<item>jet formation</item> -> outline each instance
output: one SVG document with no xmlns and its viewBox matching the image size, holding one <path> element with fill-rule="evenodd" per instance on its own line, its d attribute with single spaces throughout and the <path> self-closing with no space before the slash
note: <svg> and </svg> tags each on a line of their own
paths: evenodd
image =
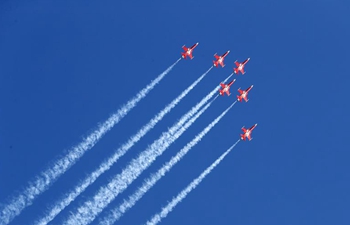
<svg viewBox="0 0 350 225">
<path fill-rule="evenodd" d="M 236 60 L 234 63 L 236 67 L 233 68 L 233 73 L 239 75 L 239 71 L 243 76 L 246 73 L 244 69 L 247 63 L 249 62 L 250 58 L 248 58 L 242 62 L 241 63 Z M 226 65 L 224 63 L 225 57 L 230 53 L 230 49 L 224 53 L 224 54 L 220 56 L 216 53 L 214 54 L 215 60 L 213 60 L 213 64 L 215 67 L 219 67 L 219 64 L 222 68 Z M 198 46 L 198 42 L 189 48 L 187 48 L 184 44 L 182 47 L 184 51 L 185 52 L 181 52 L 182 58 L 186 59 L 188 56 L 191 60 L 195 57 L 192 54 L 194 49 Z M 231 95 L 230 90 L 231 85 L 235 83 L 236 79 L 231 80 L 228 84 L 220 83 L 221 88 L 219 90 L 219 94 L 224 97 L 225 93 L 229 96 Z M 241 102 L 244 100 L 247 102 L 250 100 L 247 98 L 249 92 L 253 88 L 253 84 L 251 86 L 244 90 L 241 90 L 241 88 L 238 88 L 239 95 L 236 96 L 238 101 Z M 247 129 L 243 127 L 241 128 L 244 134 L 240 134 L 240 138 L 245 141 L 247 138 L 250 142 L 252 140 L 251 133 L 255 128 L 258 124 L 254 124 L 253 126 Z"/>
</svg>

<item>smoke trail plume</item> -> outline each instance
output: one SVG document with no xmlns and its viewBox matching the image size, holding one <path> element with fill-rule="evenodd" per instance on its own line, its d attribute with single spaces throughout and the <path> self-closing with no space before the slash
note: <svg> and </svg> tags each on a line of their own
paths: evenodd
<svg viewBox="0 0 350 225">
<path fill-rule="evenodd" d="M 173 68 L 181 59 L 180 57 L 179 59 L 162 73 L 154 80 L 144 88 L 134 97 L 130 100 L 115 113 L 109 117 L 106 121 L 101 124 L 79 144 L 68 150 L 66 155 L 60 157 L 56 160 L 49 164 L 49 166 L 32 180 L 17 196 L 12 196 L 7 204 L 0 208 L 0 224 L 3 225 L 7 224 L 13 220 L 16 216 L 20 214 L 22 210 L 33 203 L 34 199 L 48 189 L 51 184 L 55 181 L 80 159 L 86 151 L 90 149 L 115 125 L 132 109 L 136 106 L 138 102 L 144 98 Z"/>
<path fill-rule="evenodd" d="M 51 221 L 66 207 L 89 186 L 97 180 L 99 176 L 111 168 L 113 164 L 117 162 L 120 157 L 121 157 L 149 131 L 168 113 L 198 84 L 209 72 L 213 68 L 211 67 L 177 97 L 155 116 L 123 145 L 115 151 L 115 153 L 101 164 L 97 169 L 90 174 L 83 180 L 73 189 L 69 191 L 66 195 L 61 198 L 52 206 L 50 208 L 46 215 L 39 220 L 34 223 L 37 225 L 45 225 Z"/>
<path fill-rule="evenodd" d="M 183 116 L 179 121 L 170 128 L 168 132 L 164 132 L 161 137 L 152 143 L 145 151 L 141 152 L 138 157 L 133 159 L 129 165 L 119 174 L 114 177 L 106 186 L 100 188 L 93 198 L 87 201 L 76 210 L 76 213 L 72 214 L 64 223 L 69 225 L 88 224 L 93 221 L 98 214 L 112 201 L 122 192 L 146 169 L 150 166 L 152 162 L 166 150 L 175 140 L 181 136 L 183 132 L 187 130 L 206 109 L 210 106 L 212 102 L 210 102 L 197 113 L 202 104 L 204 104 L 211 98 L 207 98 L 213 93 L 210 93 L 199 103 Z M 184 125 L 185 121 L 189 121 Z"/>
<path fill-rule="evenodd" d="M 183 190 L 174 198 L 172 200 L 168 205 L 163 208 L 162 211 L 152 217 L 153 218 L 146 223 L 148 225 L 154 225 L 158 223 L 170 213 L 176 205 L 182 201 L 192 190 L 196 188 L 207 175 L 225 158 L 227 154 L 229 154 L 232 149 L 237 145 L 240 140 L 240 139 L 234 144 L 225 152 L 209 167 L 198 177 L 194 180 Z"/>
<path fill-rule="evenodd" d="M 145 180 L 142 186 L 138 188 L 136 192 L 130 196 L 128 200 L 124 202 L 116 208 L 111 211 L 108 215 L 99 222 L 100 225 L 111 225 L 115 223 L 126 211 L 136 204 L 137 201 L 142 198 L 145 193 L 157 183 L 167 172 L 171 170 L 171 168 L 185 156 L 189 151 L 193 147 L 218 123 L 226 114 L 233 106 L 237 101 L 233 102 L 227 109 L 214 120 L 205 128 L 190 142 L 183 148 L 169 161 L 160 169 L 156 173 L 151 175 L 148 179 Z"/>
</svg>

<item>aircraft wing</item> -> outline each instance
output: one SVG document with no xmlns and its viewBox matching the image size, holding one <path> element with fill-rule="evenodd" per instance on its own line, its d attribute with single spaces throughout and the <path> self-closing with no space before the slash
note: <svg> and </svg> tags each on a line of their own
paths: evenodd
<svg viewBox="0 0 350 225">
<path fill-rule="evenodd" d="M 214 56 L 217 60 L 218 59 L 220 58 L 215 52 Z"/>
<path fill-rule="evenodd" d="M 241 128 L 244 133 L 248 130 L 243 127 Z"/>
<path fill-rule="evenodd" d="M 225 84 L 221 83 L 220 84 L 222 88 L 225 88 Z"/>
<path fill-rule="evenodd" d="M 230 91 L 228 90 L 226 90 L 226 94 L 229 96 L 230 95 Z"/>
<path fill-rule="evenodd" d="M 238 68 L 240 64 L 240 63 L 236 61 L 235 60 L 235 64 Z"/>
<path fill-rule="evenodd" d="M 241 95 L 243 92 L 241 89 L 238 89 L 238 91 Z"/>
<path fill-rule="evenodd" d="M 244 98 L 245 101 L 247 102 L 248 101 L 247 96 L 247 94 Z"/>
<path fill-rule="evenodd" d="M 251 139 L 250 133 L 249 135 L 247 135 L 248 140 L 251 141 L 252 137 Z"/>
<path fill-rule="evenodd" d="M 189 49 L 185 46 L 182 47 L 184 51 L 187 51 Z"/>
</svg>

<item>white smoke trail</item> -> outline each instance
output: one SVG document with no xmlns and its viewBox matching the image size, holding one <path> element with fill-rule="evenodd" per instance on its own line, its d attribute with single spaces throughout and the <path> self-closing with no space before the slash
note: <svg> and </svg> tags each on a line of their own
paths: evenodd
<svg viewBox="0 0 350 225">
<path fill-rule="evenodd" d="M 136 179 L 147 167 L 171 145 L 191 124 L 210 106 L 212 102 L 209 103 L 193 117 L 193 115 L 218 91 L 215 89 L 205 97 L 194 107 L 181 118 L 178 123 L 174 124 L 168 131 L 163 133 L 160 138 L 152 143 L 145 151 L 141 152 L 138 158 L 132 160 L 126 168 L 121 173 L 117 175 L 105 186 L 100 188 L 91 200 L 89 200 L 79 207 L 64 223 L 70 225 L 87 224 L 93 221 L 98 214 Z M 187 121 L 186 125 L 182 125 Z"/>
<path fill-rule="evenodd" d="M 130 183 L 145 169 L 154 161 L 157 156 L 156 153 L 160 156 L 170 144 L 177 139 L 176 136 L 180 136 L 185 130 L 186 125 L 191 125 L 196 118 L 192 118 L 184 127 L 183 124 L 189 119 L 206 103 L 217 93 L 218 85 L 194 107 L 188 112 L 171 128 L 150 146 L 145 151 L 141 153 L 137 159 L 133 159 L 131 163 L 119 174 L 113 178 L 111 182 L 109 182 L 107 186 L 101 187 L 97 194 L 93 198 L 93 199 L 86 202 L 78 208 L 76 213 L 69 216 L 64 224 L 76 225 L 81 224 L 87 224 L 94 220 L 95 217 L 120 193 L 125 190 Z M 178 135 L 173 134 L 181 128 L 182 133 Z M 210 103 L 206 106 L 206 107 L 210 107 Z M 231 75 L 223 82 L 228 80 Z"/>
<path fill-rule="evenodd" d="M 240 139 L 234 144 L 225 152 L 209 167 L 204 171 L 203 171 L 201 175 L 194 180 L 183 190 L 174 198 L 172 200 L 168 205 L 163 208 L 162 211 L 157 214 L 154 215 L 151 220 L 147 221 L 146 225 L 154 225 L 158 223 L 170 213 L 176 205 L 182 201 L 192 190 L 196 188 L 207 175 L 225 158 L 227 154 L 229 154 L 232 149 L 237 145 L 240 140 Z"/>
<path fill-rule="evenodd" d="M 172 69 L 181 59 L 180 57 L 179 59 L 162 73 L 154 80 L 139 92 L 135 97 L 130 100 L 115 113 L 109 117 L 106 121 L 101 124 L 79 144 L 70 149 L 66 155 L 62 156 L 57 160 L 49 164 L 48 168 L 47 168 L 33 179 L 24 190 L 20 192 L 17 196 L 12 197 L 7 204 L 0 208 L 0 224 L 3 225 L 7 224 L 13 220 L 18 215 L 19 215 L 24 208 L 32 204 L 35 198 L 48 189 L 51 184 L 55 181 L 82 157 L 85 152 L 93 147 L 103 136 L 107 132 L 123 118 L 129 111 L 135 107 L 137 103 L 145 97 Z"/>
<path fill-rule="evenodd" d="M 113 164 L 121 157 L 136 143 L 161 120 L 168 113 L 198 84 L 210 71 L 214 67 L 211 67 L 186 89 L 176 98 L 154 117 L 124 144 L 116 150 L 114 154 L 106 160 L 93 172 L 82 181 L 72 190 L 63 197 L 56 202 L 50 209 L 43 218 L 35 222 L 36 225 L 45 225 L 51 221 L 67 206 L 78 196 L 90 185 L 95 182 L 98 177 L 105 172 L 110 169 Z"/>
<path fill-rule="evenodd" d="M 185 156 L 189 151 L 193 147 L 215 126 L 225 115 L 233 106 L 237 101 L 232 104 L 222 113 L 205 128 L 190 142 L 183 148 L 169 161 L 160 169 L 154 174 L 150 175 L 150 177 L 144 181 L 143 185 L 137 189 L 135 193 L 130 196 L 128 200 L 124 202 L 116 208 L 111 211 L 104 219 L 99 222 L 100 225 L 111 225 L 115 223 L 126 211 L 136 204 L 137 201 L 142 198 L 145 193 L 157 183 L 157 181 L 161 179 L 167 172 L 171 170 L 171 168 Z"/>
</svg>

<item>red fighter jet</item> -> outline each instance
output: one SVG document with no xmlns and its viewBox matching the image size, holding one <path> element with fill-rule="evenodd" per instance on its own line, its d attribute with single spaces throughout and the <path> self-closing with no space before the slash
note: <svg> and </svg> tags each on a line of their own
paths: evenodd
<svg viewBox="0 0 350 225">
<path fill-rule="evenodd" d="M 230 86 L 237 80 L 235 79 L 233 80 L 229 83 L 228 84 L 220 83 L 220 84 L 222 88 L 223 89 L 219 89 L 220 95 L 224 96 L 224 93 L 226 93 L 229 97 L 231 93 L 230 92 Z"/>
<path fill-rule="evenodd" d="M 237 61 L 236 59 L 235 63 L 237 67 L 238 68 L 234 68 L 234 73 L 238 74 L 239 71 L 243 74 L 241 75 L 245 74 L 244 67 L 246 63 L 251 59 L 249 58 L 247 59 L 241 63 L 237 62 Z"/>
<path fill-rule="evenodd" d="M 186 59 L 187 56 L 191 59 L 195 58 L 192 56 L 193 49 L 199 44 L 198 42 L 192 46 L 189 48 L 188 49 L 185 45 L 183 46 L 182 47 L 185 52 L 180 53 L 182 54 L 182 58 Z"/>
<path fill-rule="evenodd" d="M 223 67 L 225 66 L 223 62 L 224 62 L 224 58 L 229 54 L 230 50 L 228 51 L 221 56 L 218 56 L 216 52 L 214 55 L 214 56 L 216 59 L 217 60 L 213 61 L 214 66 L 218 67 L 219 63 L 220 64 L 222 68 Z"/>
<path fill-rule="evenodd" d="M 241 102 L 243 98 L 246 102 L 250 99 L 247 99 L 248 92 L 252 89 L 253 85 L 250 86 L 250 87 L 243 91 L 239 88 L 238 91 L 240 94 L 241 95 L 237 95 L 237 97 L 238 101 L 239 101 Z"/>
<path fill-rule="evenodd" d="M 240 134 L 241 138 L 241 139 L 245 141 L 247 137 L 250 142 L 253 138 L 251 137 L 251 133 L 257 125 L 256 123 L 255 125 L 254 125 L 250 128 L 249 129 L 245 129 L 244 126 L 241 128 L 244 133 L 245 134 Z"/>
</svg>

